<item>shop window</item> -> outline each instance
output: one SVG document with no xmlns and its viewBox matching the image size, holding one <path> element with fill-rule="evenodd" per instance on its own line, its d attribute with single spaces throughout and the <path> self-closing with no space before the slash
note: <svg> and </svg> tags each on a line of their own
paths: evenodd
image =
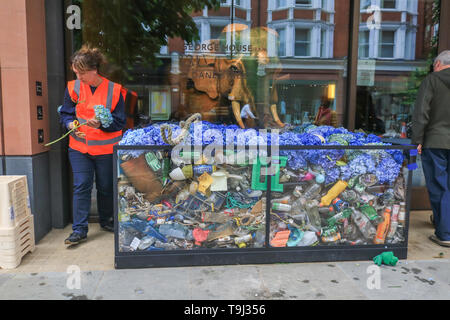
<svg viewBox="0 0 450 320">
<path fill-rule="evenodd" d="M 381 8 L 386 9 L 396 9 L 396 0 L 381 0 Z"/>
<path fill-rule="evenodd" d="M 276 8 L 285 8 L 287 6 L 286 1 L 288 0 L 276 0 Z"/>
<path fill-rule="evenodd" d="M 371 7 L 371 0 L 361 0 L 360 4 L 360 8 L 363 9 L 367 9 L 370 5 Z"/>
<path fill-rule="evenodd" d="M 313 1 L 309 0 L 295 0 L 295 5 L 298 6 L 311 6 L 312 4 L 311 2 Z"/>
<path fill-rule="evenodd" d="M 311 54 L 311 30 L 307 29 L 296 29 L 295 32 L 295 56 L 301 57 L 310 56 Z"/>
<path fill-rule="evenodd" d="M 394 58 L 395 38 L 395 31 L 381 31 L 380 34 L 379 53 L 379 57 L 382 58 Z"/>
<path fill-rule="evenodd" d="M 279 29 L 277 30 L 279 37 L 279 43 L 278 52 L 278 56 L 286 56 L 286 30 L 284 27 L 283 29 Z"/>
<path fill-rule="evenodd" d="M 327 57 L 327 46 L 328 42 L 327 35 L 327 31 L 322 29 L 321 32 L 321 40 L 320 53 L 320 57 L 324 58 Z"/>
<path fill-rule="evenodd" d="M 210 39 L 220 39 L 222 35 L 222 31 L 224 27 L 222 26 L 211 26 L 210 29 Z"/>
</svg>

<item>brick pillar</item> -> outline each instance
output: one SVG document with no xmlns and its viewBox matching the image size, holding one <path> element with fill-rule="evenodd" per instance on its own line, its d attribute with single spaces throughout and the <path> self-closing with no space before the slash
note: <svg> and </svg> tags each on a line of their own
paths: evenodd
<svg viewBox="0 0 450 320">
<path fill-rule="evenodd" d="M 48 174 L 49 170 L 48 155 L 49 148 L 43 146 L 49 141 L 46 47 L 45 18 L 45 9 L 44 0 L 0 0 L 0 51 L 4 147 L 4 156 L 6 164 L 6 175 L 26 175 L 29 187 L 32 211 L 35 217 L 35 226 L 36 240 L 42 238 L 51 228 L 51 217 L 48 204 L 49 200 L 49 191 Z"/>
</svg>

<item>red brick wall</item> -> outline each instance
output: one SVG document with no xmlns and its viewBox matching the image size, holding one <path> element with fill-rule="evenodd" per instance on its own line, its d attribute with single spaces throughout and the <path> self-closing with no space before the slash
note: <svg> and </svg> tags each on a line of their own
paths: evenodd
<svg viewBox="0 0 450 320">
<path fill-rule="evenodd" d="M 272 14 L 272 19 L 273 21 L 287 19 L 288 17 L 288 10 L 283 10 L 279 11 L 273 11 Z"/>
<path fill-rule="evenodd" d="M 301 10 L 295 9 L 294 12 L 294 19 L 303 19 L 310 20 L 314 19 L 314 11 L 310 10 Z"/>
</svg>

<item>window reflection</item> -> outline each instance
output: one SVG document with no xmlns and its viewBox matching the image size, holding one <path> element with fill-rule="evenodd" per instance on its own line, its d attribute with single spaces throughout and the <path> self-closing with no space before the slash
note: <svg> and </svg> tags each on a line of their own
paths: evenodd
<svg viewBox="0 0 450 320">
<path fill-rule="evenodd" d="M 110 47 L 115 39 L 126 39 L 125 28 L 118 28 L 108 23 L 107 17 L 116 15 L 121 11 L 120 21 L 121 25 L 132 26 L 137 19 L 142 28 L 134 29 L 136 33 L 151 32 L 151 23 L 142 15 L 133 15 L 140 10 L 135 2 L 124 0 L 109 6 L 103 6 L 101 15 L 92 10 L 98 0 L 77 0 L 81 7 L 84 29 L 80 32 L 75 31 L 72 51 L 76 51 L 82 43 L 89 42 L 102 48 L 107 55 L 114 52 L 116 59 L 108 59 L 112 63 L 105 71 L 111 79 L 120 83 L 138 96 L 135 111 L 135 125 L 145 125 L 146 121 L 179 121 L 196 112 L 202 113 L 203 120 L 240 125 L 246 127 L 282 128 L 285 124 L 296 125 L 313 122 L 320 106 L 322 98 L 328 94 L 329 88 L 334 88 L 330 105 L 337 113 L 341 125 L 344 117 L 346 70 L 348 43 L 349 0 L 260 0 L 221 0 L 220 8 L 216 11 L 205 9 L 191 14 L 198 30 L 198 39 L 188 43 L 178 38 L 168 38 L 168 43 L 156 50 L 160 64 L 156 68 L 144 64 L 149 51 L 141 51 L 139 46 L 129 47 L 124 40 L 113 51 Z M 241 118 L 241 110 L 248 105 L 256 118 Z M 128 60 L 124 64 L 122 52 L 126 53 Z"/>
<path fill-rule="evenodd" d="M 357 82 L 358 86 L 356 120 L 355 124 L 356 128 L 381 135 L 386 138 L 402 138 L 409 137 L 411 117 L 418 87 L 421 81 L 425 77 L 436 54 L 438 17 L 435 13 L 440 1 L 430 0 L 407 0 L 403 1 L 385 0 L 365 0 L 361 2 L 358 53 L 359 57 Z"/>
</svg>

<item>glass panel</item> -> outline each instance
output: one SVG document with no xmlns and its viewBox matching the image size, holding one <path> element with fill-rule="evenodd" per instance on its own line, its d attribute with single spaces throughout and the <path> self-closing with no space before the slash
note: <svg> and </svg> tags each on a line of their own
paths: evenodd
<svg viewBox="0 0 450 320">
<path fill-rule="evenodd" d="M 311 0 L 295 0 L 295 4 L 298 5 L 311 5 Z"/>
<path fill-rule="evenodd" d="M 281 56 L 286 56 L 286 30 L 284 29 L 278 29 L 277 31 L 279 35 L 279 42 L 278 55 Z"/>
<path fill-rule="evenodd" d="M 280 150 L 280 156 L 288 159 L 279 179 L 284 191 L 272 194 L 270 222 L 270 247 L 288 247 L 307 246 L 397 244 L 404 243 L 407 231 L 406 184 L 408 173 L 404 159 L 405 154 L 402 150 L 332 149 L 323 150 L 317 149 L 303 150 Z M 333 141 L 344 145 L 350 142 L 351 134 L 334 134 L 325 138 L 328 142 Z"/>
<path fill-rule="evenodd" d="M 295 34 L 295 56 L 310 56 L 310 30 L 306 29 L 296 29 Z"/>
<path fill-rule="evenodd" d="M 380 58 L 393 58 L 394 56 L 394 50 L 395 42 L 394 44 L 395 32 L 393 31 L 382 31 L 381 34 L 380 48 L 379 55 Z"/>
<path fill-rule="evenodd" d="M 380 1 L 381 8 L 373 6 L 368 10 L 361 9 L 359 31 L 359 58 L 357 80 L 357 104 L 355 128 L 371 132 L 386 138 L 409 138 L 411 133 L 411 119 L 419 85 L 430 70 L 433 61 L 437 54 L 437 32 L 439 23 L 438 6 L 439 2 L 432 0 L 406 0 L 404 1 Z M 384 8 L 395 9 L 395 12 L 381 12 Z"/>
<path fill-rule="evenodd" d="M 381 8 L 388 9 L 395 9 L 396 7 L 396 0 L 381 0 Z"/>
<path fill-rule="evenodd" d="M 359 32 L 359 57 L 362 58 L 368 58 L 369 56 L 369 31 Z"/>
<path fill-rule="evenodd" d="M 120 252 L 164 250 L 191 250 L 209 248 L 260 248 L 265 246 L 266 230 L 265 207 L 267 188 L 263 183 L 267 176 L 260 177 L 260 167 L 255 167 L 251 152 L 240 158 L 239 152 L 209 152 L 183 151 L 173 156 L 171 152 L 164 150 L 139 150 L 137 146 L 134 151 L 120 150 L 118 160 L 118 194 L 119 248 Z"/>
</svg>

